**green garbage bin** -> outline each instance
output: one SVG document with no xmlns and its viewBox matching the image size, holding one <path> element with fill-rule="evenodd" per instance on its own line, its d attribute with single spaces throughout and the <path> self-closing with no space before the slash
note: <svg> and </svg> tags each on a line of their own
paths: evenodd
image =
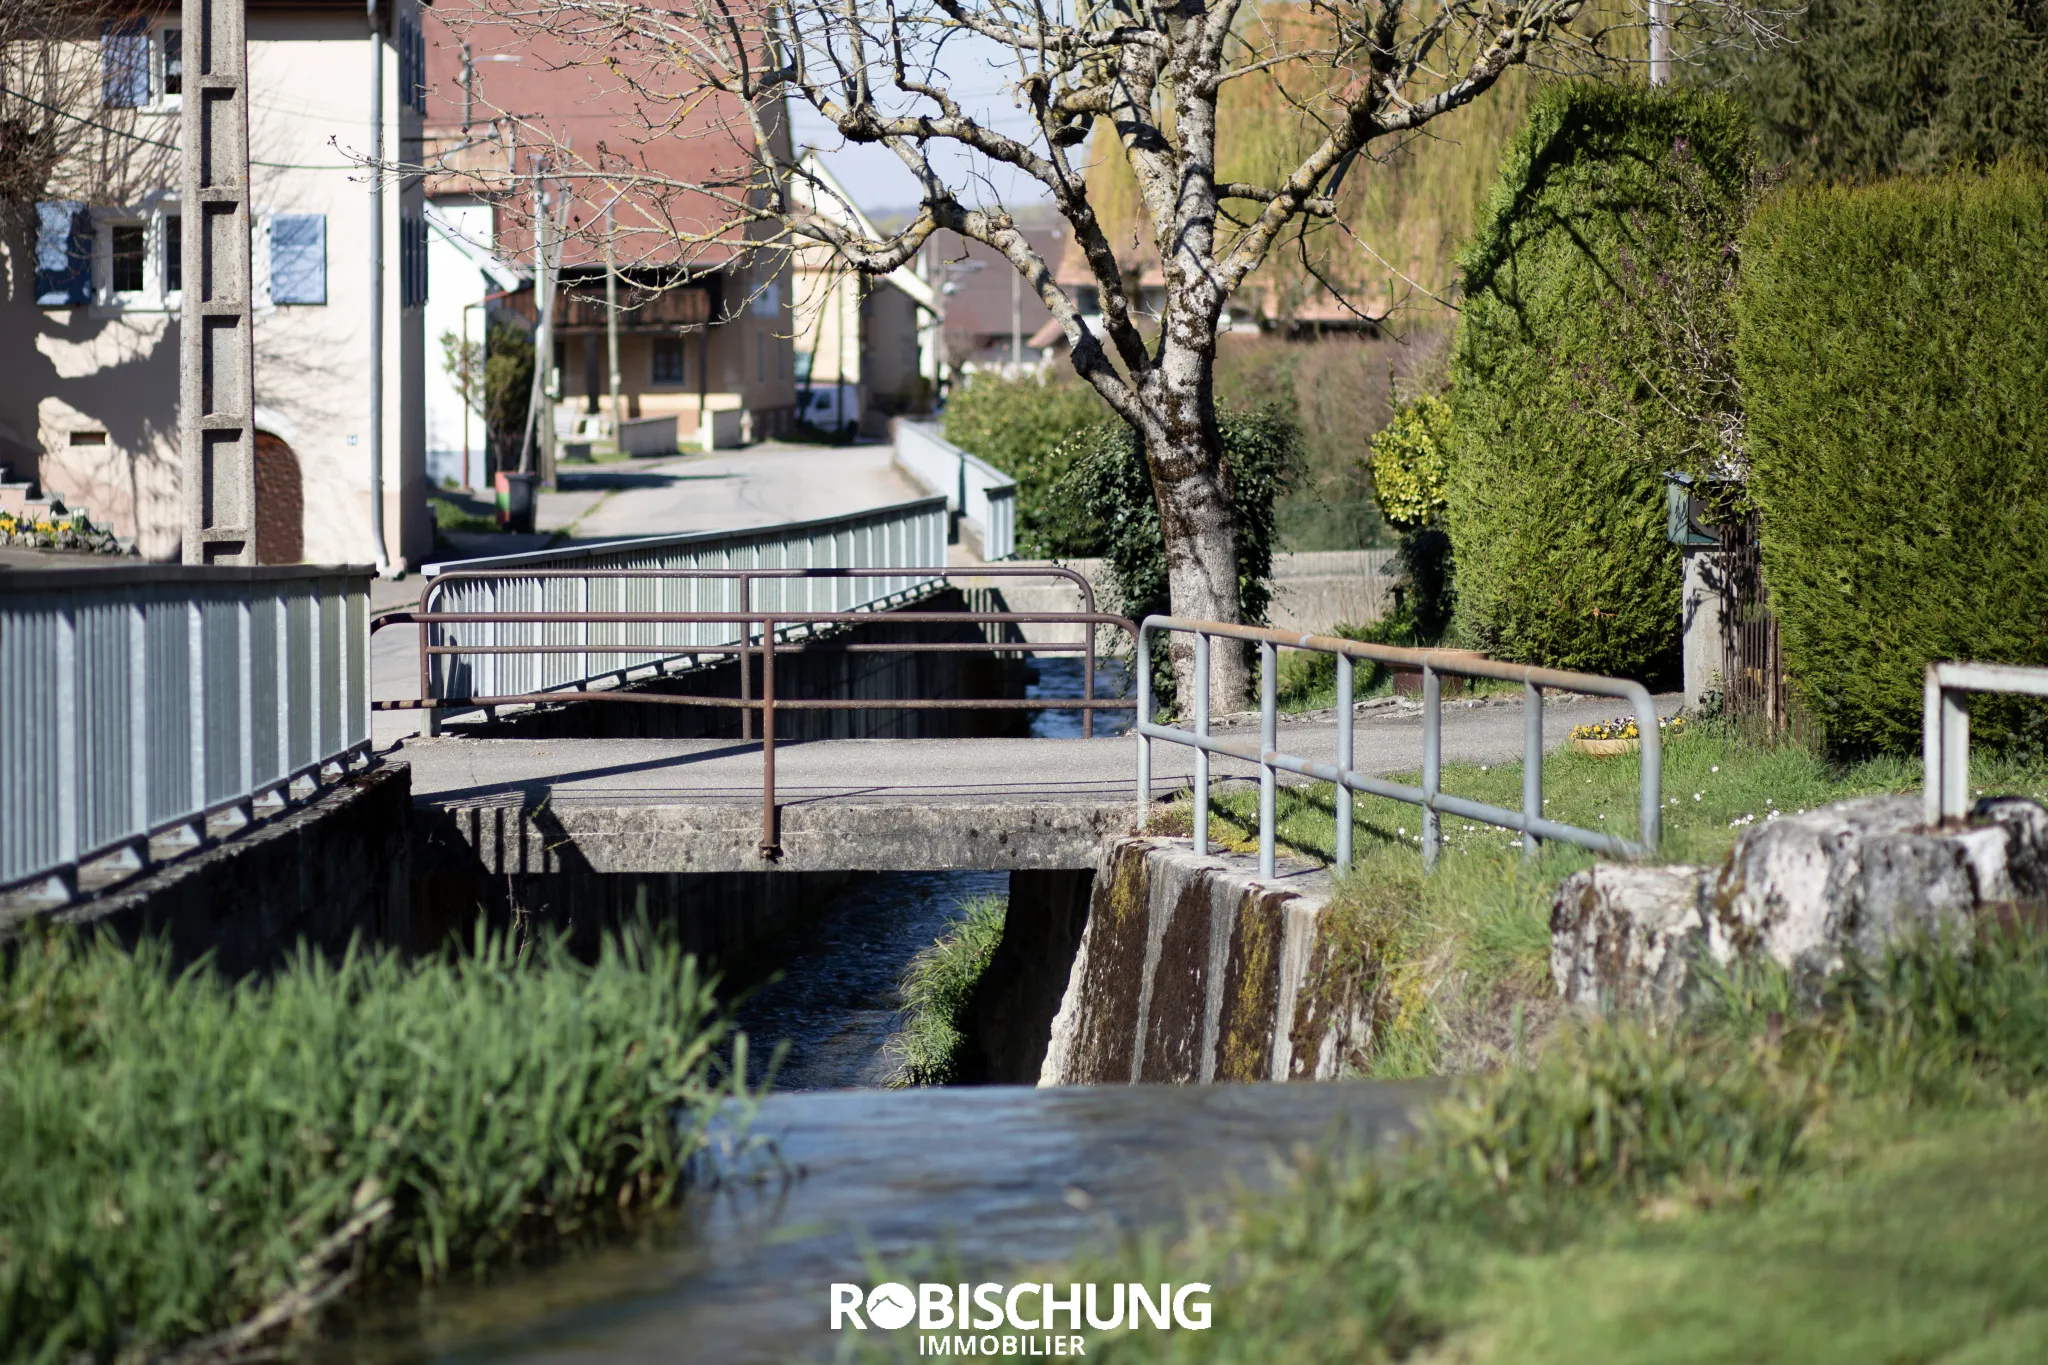
<svg viewBox="0 0 2048 1365">
<path fill-rule="evenodd" d="M 494 479 L 497 515 L 501 530 L 513 533 L 530 534 L 535 530 L 535 523 L 539 474 L 498 471 Z"/>
</svg>

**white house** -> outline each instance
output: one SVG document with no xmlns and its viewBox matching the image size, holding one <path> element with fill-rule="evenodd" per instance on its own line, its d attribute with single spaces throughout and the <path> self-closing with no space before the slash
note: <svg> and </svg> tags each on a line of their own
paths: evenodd
<svg viewBox="0 0 2048 1365">
<path fill-rule="evenodd" d="M 400 568 L 431 553 L 432 528 L 425 506 L 424 360 L 429 231 L 418 181 L 386 183 L 374 224 L 370 180 L 357 158 L 371 153 L 373 59 L 386 159 L 419 144 L 425 72 L 418 0 L 326 0 L 247 0 L 251 177 L 254 226 L 258 555 L 264 562 L 385 562 Z M 180 12 L 172 3 L 137 21 L 122 3 L 97 38 L 72 43 L 77 59 L 100 65 L 97 106 L 73 111 L 130 163 L 118 185 L 81 167 L 60 168 L 26 231 L 0 245 L 8 266 L 0 317 L 0 443 L 35 455 L 42 486 L 160 561 L 179 557 L 182 525 L 177 438 L 180 225 L 177 150 L 182 78 Z M 369 501 L 381 484 L 385 544 L 374 543 Z M 372 233 L 382 235 L 382 280 L 373 284 Z M 373 352 L 372 301 L 381 295 L 382 338 Z M 372 412 L 372 366 L 382 368 L 381 411 Z M 381 443 L 381 470 L 372 471 L 371 450 Z"/>
</svg>

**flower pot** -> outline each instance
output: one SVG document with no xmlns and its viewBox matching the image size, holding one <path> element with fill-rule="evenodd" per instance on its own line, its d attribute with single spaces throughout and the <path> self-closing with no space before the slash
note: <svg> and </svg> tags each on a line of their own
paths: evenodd
<svg viewBox="0 0 2048 1365">
<path fill-rule="evenodd" d="M 1638 751 L 1640 740 L 1632 738 L 1591 739 L 1572 737 L 1569 741 L 1570 747 L 1579 752 L 1596 757 L 1603 757 L 1632 754 Z"/>
</svg>

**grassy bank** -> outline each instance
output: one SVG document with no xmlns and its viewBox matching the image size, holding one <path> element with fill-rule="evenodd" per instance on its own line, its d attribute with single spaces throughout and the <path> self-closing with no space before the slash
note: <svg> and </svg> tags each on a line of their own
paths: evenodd
<svg viewBox="0 0 2048 1365">
<path fill-rule="evenodd" d="M 265 979 L 227 982 L 204 968 L 175 972 L 162 951 L 56 933 L 19 944 L 0 972 L 0 1360 L 138 1359 L 196 1337 L 232 1349 L 311 1316 L 322 1303 L 360 1283 L 426 1283 L 597 1230 L 673 1196 L 704 1120 L 744 1073 L 735 1038 L 692 958 L 644 933 L 607 941 L 596 963 L 579 963 L 550 941 L 520 951 L 486 936 L 468 954 L 414 961 L 364 951 L 335 964 L 307 955 Z"/>
<path fill-rule="evenodd" d="M 1353 1070 L 1385 1078 L 1468 1071 L 1504 1061 L 1518 1036 L 1540 1037 L 1557 1015 L 1549 977 L 1549 909 L 1560 879 L 1595 859 L 1570 845 L 1546 845 L 1533 863 L 1524 863 L 1516 834 L 1445 816 L 1445 847 L 1437 872 L 1424 876 L 1420 854 L 1420 811 L 1411 805 L 1360 795 L 1354 802 L 1354 871 L 1338 883 L 1330 922 L 1352 970 L 1370 973 L 1379 1025 L 1375 1053 L 1352 1059 Z M 1717 862 L 1743 830 L 1773 818 L 1860 795 L 1918 789 L 1919 765 L 1896 757 L 1836 766 L 1800 748 L 1758 748 L 1717 729 L 1704 728 L 1667 741 L 1663 749 L 1662 854 L 1668 861 Z M 1635 836 L 1638 818 L 1638 764 L 1633 756 L 1598 758 L 1566 750 L 1545 757 L 1545 814 L 1569 824 Z M 1278 841 L 1288 849 L 1326 862 L 1335 855 L 1334 792 L 1326 783 L 1281 788 L 1276 803 Z M 1521 765 L 1446 765 L 1444 790 L 1515 810 L 1521 803 Z M 1980 790 L 2048 795 L 2048 764 L 2009 762 L 1983 752 L 1975 756 L 1972 784 Z M 1256 793 L 1238 787 L 1212 804 L 1212 837 L 1246 852 L 1256 848 Z M 1167 811 L 1158 827 L 1185 834 L 1192 818 L 1184 802 Z"/>
<path fill-rule="evenodd" d="M 1124 1361 L 1749 1362 L 1997 1362 L 2041 1359 L 2048 1333 L 2048 944 L 2038 934 L 1996 931 L 1965 956 L 1917 947 L 1839 980 L 1818 1012 L 1796 1014 L 1780 978 L 1723 983 L 1723 1000 L 1691 1029 L 1654 1035 L 1627 1021 L 1561 1028 L 1529 1064 L 1471 1079 L 1432 1112 L 1400 1158 L 1304 1161 L 1281 1193 L 1250 1199 L 1176 1246 L 1145 1245 L 1033 1277 L 1051 1280 L 1213 1282 L 1217 1316 L 1210 1332 L 1139 1332 L 1091 1340 L 1090 1357 Z"/>
<path fill-rule="evenodd" d="M 1007 906 L 1006 897 L 986 894 L 961 902 L 959 919 L 944 934 L 912 959 L 903 977 L 904 1027 L 890 1040 L 888 1051 L 898 1064 L 889 1084 L 899 1088 L 950 1084 L 959 1078 L 961 1054 L 966 1041 L 961 1029 L 963 1011 L 1001 939 Z"/>
</svg>

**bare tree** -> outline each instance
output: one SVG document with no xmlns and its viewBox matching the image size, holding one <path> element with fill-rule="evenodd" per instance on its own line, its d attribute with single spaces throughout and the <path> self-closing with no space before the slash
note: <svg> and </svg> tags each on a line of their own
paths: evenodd
<svg viewBox="0 0 2048 1365">
<path fill-rule="evenodd" d="M 122 102 L 118 86 L 138 84 L 147 89 L 151 56 L 145 22 L 149 10 L 138 0 L 7 0 L 0 4 L 0 202 L 17 211 L 47 197 L 94 203 L 120 202 L 138 186 L 158 184 L 176 153 L 175 134 L 139 127 L 135 101 Z"/>
<path fill-rule="evenodd" d="M 600 142 L 587 156 L 552 150 L 551 174 L 586 177 L 633 204 L 640 221 L 683 251 L 832 248 L 849 269 L 879 276 L 911 260 L 934 234 L 947 229 L 997 250 L 1058 319 L 1075 369 L 1141 437 L 1162 522 L 1174 613 L 1222 621 L 1239 620 L 1239 553 L 1212 376 L 1227 301 L 1256 271 L 1334 216 L 1345 177 L 1487 92 L 1520 64 L 1567 70 L 1613 61 L 1624 29 L 1647 56 L 1644 6 L 1565 0 L 961 0 L 475 0 L 477 19 L 520 36 L 521 49 L 585 71 L 640 117 L 629 148 Z M 920 204 L 901 230 L 867 237 L 848 227 L 854 215 L 808 211 L 832 192 L 805 173 L 778 122 L 788 104 L 807 106 L 848 143 L 886 147 L 916 179 Z M 1294 151 L 1263 180 L 1221 179 L 1219 101 L 1229 83 L 1251 77 L 1283 86 Z M 1092 301 L 1062 287 L 993 189 L 992 168 L 1033 181 L 1064 217 L 1093 277 Z M 1089 156 L 1121 156 L 1137 186 L 1147 256 L 1165 285 L 1149 305 L 1089 195 Z M 992 118 L 960 99 L 948 74 L 948 48 L 968 33 L 999 49 L 1020 118 Z M 729 142 L 719 173 L 693 178 L 658 172 L 647 149 L 678 136 Z M 1236 651 L 1217 651 L 1215 684 L 1226 699 L 1246 696 L 1247 668 Z M 460 26 L 462 10 L 443 5 L 441 16 Z"/>
</svg>

